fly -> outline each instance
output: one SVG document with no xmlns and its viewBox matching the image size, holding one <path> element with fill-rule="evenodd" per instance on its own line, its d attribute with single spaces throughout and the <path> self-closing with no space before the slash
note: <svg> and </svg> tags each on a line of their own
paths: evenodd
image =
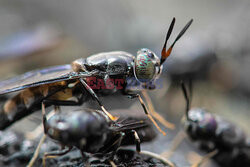
<svg viewBox="0 0 250 167">
<path fill-rule="evenodd" d="M 130 85 L 129 81 L 136 81 L 136 86 L 140 86 L 144 90 L 155 89 L 156 85 L 155 83 L 161 74 L 163 64 L 169 55 L 170 55 L 175 44 L 187 30 L 193 21 L 192 18 L 181 31 L 168 49 L 166 48 L 167 42 L 172 32 L 175 22 L 175 18 L 173 18 L 167 33 L 161 54 L 161 58 L 159 59 L 154 52 L 146 48 L 140 49 L 135 56 L 127 52 L 117 51 L 101 53 L 84 58 L 78 59 L 72 62 L 71 65 L 64 65 L 32 71 L 5 81 L 0 82 L 0 95 L 17 91 L 21 91 L 17 95 L 7 101 L 0 112 L 0 129 L 5 129 L 13 123 L 31 113 L 41 108 L 41 103 L 47 104 L 45 106 L 53 105 L 57 106 L 70 105 L 80 105 L 88 99 L 89 95 L 96 100 L 102 110 L 110 119 L 114 121 L 116 120 L 105 108 L 103 104 L 99 99 L 99 95 L 111 95 L 116 92 L 119 92 L 130 97 L 139 99 L 145 113 L 162 133 L 165 134 L 158 126 L 150 114 L 144 102 L 139 93 L 141 90 L 139 90 Z M 93 83 L 98 80 L 97 85 L 100 89 L 93 89 Z M 68 100 L 73 97 L 77 100 Z"/>
</svg>

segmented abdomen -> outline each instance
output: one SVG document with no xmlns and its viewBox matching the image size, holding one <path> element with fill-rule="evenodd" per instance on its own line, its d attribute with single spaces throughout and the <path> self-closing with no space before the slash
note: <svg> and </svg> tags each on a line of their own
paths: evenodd
<svg viewBox="0 0 250 167">
<path fill-rule="evenodd" d="M 66 82 L 58 82 L 60 83 L 49 84 L 41 86 L 30 88 L 25 89 L 13 97 L 7 100 L 2 107 L 1 111 L 0 112 L 0 130 L 2 130 L 6 128 L 15 122 L 41 108 L 41 103 L 48 95 L 52 94 L 54 95 L 49 96 L 49 99 L 63 100 L 67 100 L 68 98 L 72 97 L 72 89 L 67 89 L 65 88 L 66 84 Z M 58 91 L 57 93 L 57 90 L 62 90 L 63 88 L 63 91 Z"/>
</svg>

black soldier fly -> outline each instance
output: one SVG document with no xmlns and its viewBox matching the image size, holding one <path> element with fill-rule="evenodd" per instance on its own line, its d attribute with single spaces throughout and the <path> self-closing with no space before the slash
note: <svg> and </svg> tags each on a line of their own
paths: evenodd
<svg viewBox="0 0 250 167">
<path fill-rule="evenodd" d="M 144 48 L 138 51 L 136 57 L 126 52 L 118 51 L 102 53 L 96 54 L 86 58 L 83 58 L 73 61 L 71 65 L 64 65 L 32 71 L 8 80 L 0 82 L 0 95 L 17 91 L 21 91 L 17 95 L 7 101 L 0 112 L 0 129 L 4 129 L 11 125 L 11 124 L 36 110 L 40 109 L 41 103 L 58 106 L 63 105 L 79 105 L 88 99 L 86 95 L 91 95 L 98 103 L 103 111 L 108 115 L 110 119 L 114 121 L 116 118 L 106 111 L 102 103 L 99 99 L 98 95 L 109 95 L 119 91 L 124 95 L 127 95 L 132 98 L 138 98 L 145 112 L 154 123 L 159 130 L 161 130 L 157 125 L 149 113 L 137 89 L 130 87 L 126 79 L 128 78 L 132 78 L 137 81 L 137 85 L 141 85 L 145 89 L 155 89 L 155 84 L 154 83 L 161 73 L 162 69 L 162 65 L 170 54 L 175 44 L 190 26 L 193 20 L 190 20 L 178 35 L 168 50 L 166 48 L 167 42 L 174 27 L 175 19 L 174 17 L 167 33 L 165 42 L 161 54 L 161 59 L 158 58 L 155 53 L 148 49 Z M 94 89 L 92 84 L 94 81 L 98 81 L 97 86 L 99 87 L 105 83 L 105 89 Z M 68 100 L 74 96 L 77 100 Z"/>
<path fill-rule="evenodd" d="M 206 110 L 202 108 L 194 108 L 190 109 L 190 97 L 185 86 L 182 82 L 182 89 L 186 102 L 186 118 L 184 122 L 184 127 L 187 134 L 190 137 L 192 141 L 196 142 L 203 151 L 210 152 L 216 151 L 216 154 L 213 155 L 213 159 L 221 165 L 230 167 L 237 166 L 250 166 L 250 146 L 249 139 L 243 129 L 236 125 L 224 119 L 217 115 L 210 113 Z M 191 93 L 192 89 L 189 89 L 189 94 Z"/>
<path fill-rule="evenodd" d="M 63 155 L 67 153 L 74 147 L 78 148 L 81 152 L 83 159 L 87 161 L 87 152 L 97 157 L 103 157 L 103 158 L 111 161 L 117 150 L 121 145 L 136 144 L 136 151 L 139 152 L 141 151 L 140 144 L 140 139 L 136 131 L 144 128 L 150 125 L 141 120 L 137 121 L 130 119 L 125 119 L 118 121 L 111 121 L 102 111 L 89 109 L 78 110 L 70 112 L 64 113 L 59 113 L 54 115 L 48 119 L 45 114 L 45 109 L 43 106 L 43 117 L 44 131 L 46 135 L 55 140 L 59 142 L 62 146 L 67 147 L 63 150 L 58 151 L 51 153 L 45 153 L 43 162 L 45 165 L 45 160 L 50 157 L 55 156 Z M 131 142 L 131 138 L 133 139 Z"/>
<path fill-rule="evenodd" d="M 102 111 L 87 109 L 77 109 L 79 110 L 67 112 L 69 111 L 57 112 L 50 112 L 49 116 L 44 116 L 44 127 L 46 133 L 50 132 L 55 131 L 55 134 L 51 134 L 53 139 L 58 143 L 62 145 L 72 145 L 77 146 L 77 139 L 81 140 L 76 136 L 81 135 L 78 137 L 86 137 L 86 141 L 89 141 L 87 148 L 92 148 L 94 144 L 92 141 L 97 145 L 101 147 L 102 143 L 107 148 L 109 143 L 112 145 L 112 140 L 116 138 L 120 130 L 125 133 L 125 134 L 121 141 L 121 146 L 124 146 L 136 144 L 135 137 L 135 133 L 137 133 L 141 143 L 146 142 L 152 141 L 156 138 L 157 134 L 150 121 L 146 117 L 139 115 L 135 115 L 134 113 L 124 114 L 125 110 L 122 110 L 123 112 L 120 116 L 118 120 L 114 122 L 109 119 Z M 36 150 L 32 147 L 31 149 L 25 150 L 18 150 L 13 154 L 7 154 L 0 158 L 5 164 L 11 165 L 15 162 L 26 163 L 30 161 L 27 167 L 38 165 L 39 161 L 36 162 L 36 159 L 42 159 L 41 154 L 46 151 L 58 150 L 58 146 L 52 143 L 54 142 L 46 141 L 45 143 L 45 138 L 43 136 L 40 141 Z M 141 154 L 149 156 L 153 158 L 157 158 L 164 163 L 169 162 L 149 152 L 141 151 L 137 156 Z M 102 136 L 106 136 L 108 133 L 108 137 L 104 141 L 98 137 Z M 94 156 L 90 155 L 91 164 Z M 118 110 L 114 112 L 118 114 L 122 111 Z M 61 135 L 69 138 L 60 138 Z M 19 143 L 24 138 L 19 138 Z M 43 113 L 45 112 L 45 108 L 43 105 Z M 44 150 L 40 153 L 38 152 L 40 149 Z M 36 143 L 33 138 L 31 141 Z M 45 144 L 42 146 L 43 142 Z M 102 153 L 98 153 L 97 155 Z"/>
</svg>

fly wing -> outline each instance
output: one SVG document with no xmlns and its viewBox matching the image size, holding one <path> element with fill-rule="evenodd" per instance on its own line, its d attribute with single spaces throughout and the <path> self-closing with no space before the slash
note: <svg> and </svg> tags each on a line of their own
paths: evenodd
<svg viewBox="0 0 250 167">
<path fill-rule="evenodd" d="M 18 76 L 7 80 L 1 81 L 0 82 L 0 95 L 12 92 L 21 90 L 26 88 L 33 87 L 46 84 L 53 83 L 65 80 L 74 79 L 78 77 L 72 77 L 72 72 L 71 65 L 67 64 L 66 65 L 56 66 L 51 67 L 38 70 L 31 71 Z"/>
</svg>

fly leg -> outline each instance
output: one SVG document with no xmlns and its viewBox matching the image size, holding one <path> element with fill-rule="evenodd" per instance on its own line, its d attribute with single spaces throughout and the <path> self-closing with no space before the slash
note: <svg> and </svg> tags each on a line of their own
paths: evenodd
<svg viewBox="0 0 250 167">
<path fill-rule="evenodd" d="M 193 164 L 193 165 L 190 166 L 192 167 L 201 167 L 202 164 L 214 156 L 218 153 L 218 150 L 215 150 L 211 152 L 202 157 L 198 162 Z"/>
<path fill-rule="evenodd" d="M 115 146 L 115 150 L 112 152 L 111 157 L 109 161 L 112 167 L 117 167 L 115 163 L 113 161 L 115 155 L 117 151 L 120 146 L 123 139 L 125 135 L 125 133 L 121 133 L 120 137 L 111 145 L 114 146 Z"/>
<path fill-rule="evenodd" d="M 111 115 L 104 107 L 104 106 L 101 101 L 100 101 L 98 97 L 91 87 L 81 78 L 79 79 L 82 84 L 88 92 L 98 103 L 105 114 L 113 121 L 117 120 L 117 118 Z"/>
<path fill-rule="evenodd" d="M 50 105 L 54 105 L 54 110 L 56 110 L 48 115 L 52 116 L 56 111 L 60 111 L 60 110 L 59 106 L 64 105 L 69 106 L 78 105 L 82 104 L 83 99 L 83 95 L 77 100 L 79 101 L 71 101 L 53 100 L 47 99 L 43 100 L 42 105 L 42 111 L 43 127 L 45 135 L 41 138 L 39 143 L 30 162 L 29 161 L 28 167 L 32 167 L 39 154 L 40 149 L 46 137 L 47 129 L 46 127 L 47 123 L 47 119 L 46 115 L 45 104 Z M 39 126 L 37 131 L 41 132 Z M 32 136 L 34 136 L 33 134 Z"/>
<path fill-rule="evenodd" d="M 60 106 L 63 105 L 81 105 L 83 101 L 84 96 L 82 95 L 76 99 L 78 100 L 76 101 L 68 100 L 58 100 L 50 99 L 50 97 L 57 93 L 66 89 L 67 87 L 63 86 L 65 87 L 61 87 L 50 92 L 45 96 L 41 102 L 42 104 L 42 109 L 45 114 L 45 105 L 53 105 L 54 107 L 54 111 L 49 113 L 48 116 L 49 117 L 50 117 L 56 112 L 60 112 Z M 25 135 L 27 138 L 32 140 L 33 139 L 39 137 L 41 133 L 42 125 L 39 125 L 36 129 L 31 132 L 27 132 Z"/>
<path fill-rule="evenodd" d="M 117 151 L 120 146 L 125 135 L 125 134 L 126 133 L 122 132 L 118 134 L 117 135 L 117 136 L 112 139 L 113 140 L 108 143 L 108 144 L 104 146 L 100 152 L 101 153 L 94 154 L 94 156 L 99 157 L 101 156 L 103 158 L 109 162 L 112 167 L 117 167 L 115 163 L 113 161 L 115 155 Z M 84 153 L 82 153 L 82 156 L 84 156 Z M 87 163 L 88 163 L 87 159 L 86 162 Z"/>
<path fill-rule="evenodd" d="M 171 145 L 170 143 L 171 147 L 168 151 L 167 151 L 164 152 L 160 155 L 166 158 L 170 158 L 173 154 L 175 151 L 179 146 L 183 140 L 185 136 L 185 133 L 182 131 L 178 132 L 177 134 L 172 141 Z"/>
<path fill-rule="evenodd" d="M 116 152 L 120 146 L 123 139 L 125 135 L 125 133 L 121 132 L 120 136 L 117 138 L 119 139 L 117 139 L 107 148 L 106 149 L 104 152 L 109 152 L 112 148 L 114 151 L 112 153 L 111 160 L 113 158 L 116 153 Z"/>
<path fill-rule="evenodd" d="M 80 150 L 80 154 L 81 153 L 84 166 L 89 167 L 90 167 L 90 164 L 89 159 L 87 154 Z"/>
<path fill-rule="evenodd" d="M 140 141 L 140 139 L 136 131 L 135 130 L 131 130 L 131 133 L 133 133 L 136 145 L 136 150 L 139 154 L 141 152 Z"/>
<path fill-rule="evenodd" d="M 41 135 L 43 132 L 43 126 L 44 128 L 43 123 L 41 123 L 41 124 L 37 126 L 34 130 L 30 132 L 26 132 L 25 134 L 25 138 L 30 140 L 34 140 L 41 136 Z M 47 118 L 49 118 L 55 114 L 55 111 L 51 111 L 47 116 Z"/>
<path fill-rule="evenodd" d="M 44 153 L 43 160 L 43 167 L 47 166 L 46 165 L 46 159 L 51 158 L 56 158 L 56 157 L 64 155 L 71 151 L 73 147 L 66 147 L 65 149 L 59 150 L 52 152 L 48 152 Z"/>
<path fill-rule="evenodd" d="M 28 167 L 32 167 L 38 156 L 42 145 L 44 142 L 46 138 L 47 130 L 46 125 L 47 127 L 47 120 L 45 108 L 45 104 L 43 102 L 42 104 L 42 109 L 43 123 L 43 127 L 45 135 L 44 133 L 42 137 L 43 138 L 41 138 L 37 147 L 34 153 L 32 158 L 27 166 Z"/>
<path fill-rule="evenodd" d="M 49 113 L 48 116 L 49 117 L 50 117 L 56 113 L 54 112 L 60 112 L 61 110 L 60 111 L 60 106 L 77 106 L 82 104 L 84 99 L 84 95 L 81 95 L 81 96 L 77 98 L 77 101 L 69 100 L 58 100 L 50 99 L 46 99 L 42 101 L 42 107 L 43 105 L 44 109 L 42 109 L 45 114 L 45 105 L 53 105 L 54 107 L 54 111 Z M 41 133 L 41 131 L 42 125 L 39 125 L 36 129 L 31 132 L 27 132 L 25 135 L 27 138 L 31 140 L 37 138 Z"/>
<path fill-rule="evenodd" d="M 53 105 L 59 108 L 59 106 L 78 106 L 82 104 L 84 99 L 84 95 L 82 94 L 81 96 L 77 98 L 77 101 L 69 100 L 56 100 L 47 98 L 43 100 L 43 103 L 47 105 Z"/>
<path fill-rule="evenodd" d="M 142 94 L 145 99 L 147 106 L 148 104 L 149 110 L 154 118 L 156 119 L 163 125 L 167 128 L 171 129 L 175 129 L 175 125 L 169 122 L 163 118 L 160 114 L 155 111 L 154 107 L 150 98 L 147 92 L 146 91 L 142 91 Z"/>
<path fill-rule="evenodd" d="M 109 161 L 111 166 L 113 167 L 117 167 L 118 166 L 114 163 L 115 162 L 111 160 Z"/>
<path fill-rule="evenodd" d="M 27 166 L 28 167 L 32 167 L 34 164 L 36 160 L 39 155 L 40 150 L 42 145 L 44 142 L 46 138 L 46 137 L 45 133 L 40 140 L 38 145 L 32 157 Z"/>
<path fill-rule="evenodd" d="M 125 135 L 125 133 L 121 132 L 121 134 L 119 134 L 119 135 L 116 139 L 115 138 L 113 142 L 106 146 L 108 147 L 103 149 L 105 150 L 101 151 L 104 153 L 104 156 L 106 152 L 107 153 L 111 152 L 111 155 L 109 155 L 109 159 L 111 162 L 111 166 L 112 164 L 113 160 L 116 153 L 121 144 L 122 141 Z"/>
<path fill-rule="evenodd" d="M 143 100 L 139 94 L 132 94 L 134 95 L 129 95 L 129 98 L 138 98 L 142 107 L 143 107 L 145 113 L 152 122 L 160 132 L 164 135 L 166 135 L 166 134 L 158 125 L 154 119 L 149 113 L 147 108 Z"/>
</svg>

